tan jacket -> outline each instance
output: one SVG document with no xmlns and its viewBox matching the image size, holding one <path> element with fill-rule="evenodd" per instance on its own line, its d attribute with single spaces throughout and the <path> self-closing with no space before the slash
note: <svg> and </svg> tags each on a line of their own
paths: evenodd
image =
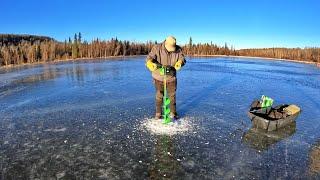
<svg viewBox="0 0 320 180">
<path fill-rule="evenodd" d="M 170 70 L 170 71 L 167 75 L 167 81 L 170 82 L 176 80 L 176 71 L 174 67 L 175 63 L 179 60 L 183 61 L 182 62 L 182 67 L 186 62 L 186 61 L 182 52 L 182 50 L 180 46 L 176 46 L 176 51 L 172 52 L 168 52 L 165 47 L 163 42 L 154 46 L 151 51 L 148 55 L 146 61 L 151 60 L 160 66 L 168 66 Z M 163 81 L 164 76 L 160 74 L 160 70 L 159 68 L 153 72 L 152 73 L 152 77 L 157 80 L 162 81 Z"/>
</svg>

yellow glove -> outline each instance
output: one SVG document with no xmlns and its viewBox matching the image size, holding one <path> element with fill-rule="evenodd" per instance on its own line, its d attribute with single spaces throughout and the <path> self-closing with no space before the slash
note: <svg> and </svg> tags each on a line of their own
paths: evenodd
<svg viewBox="0 0 320 180">
<path fill-rule="evenodd" d="M 176 70 L 180 70 L 182 65 L 182 61 L 180 60 L 178 60 L 175 64 L 174 66 Z"/>
<path fill-rule="evenodd" d="M 157 65 L 156 64 L 151 61 L 153 60 L 148 60 L 146 64 L 147 68 L 152 72 L 156 70 L 157 69 Z"/>
</svg>

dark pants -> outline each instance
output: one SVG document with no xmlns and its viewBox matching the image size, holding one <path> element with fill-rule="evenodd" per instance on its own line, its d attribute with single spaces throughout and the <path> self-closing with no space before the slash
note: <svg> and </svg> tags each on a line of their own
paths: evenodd
<svg viewBox="0 0 320 180">
<path fill-rule="evenodd" d="M 163 84 L 165 84 L 161 81 L 159 81 L 155 79 L 153 79 L 154 84 L 156 89 L 156 113 L 160 113 L 161 115 L 162 109 L 163 100 L 164 92 L 164 88 Z M 167 82 L 167 94 L 171 102 L 170 105 L 170 111 L 175 114 L 176 114 L 176 94 L 177 80 L 171 82 Z"/>
</svg>

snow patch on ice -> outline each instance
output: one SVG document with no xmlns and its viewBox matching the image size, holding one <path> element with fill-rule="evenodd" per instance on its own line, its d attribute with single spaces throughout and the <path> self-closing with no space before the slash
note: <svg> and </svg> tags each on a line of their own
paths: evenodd
<svg viewBox="0 0 320 180">
<path fill-rule="evenodd" d="M 190 131 L 192 131 L 193 127 L 193 122 L 192 124 L 191 118 L 185 117 L 174 121 L 168 124 L 164 124 L 162 123 L 162 119 L 159 119 L 157 120 L 153 118 L 149 119 L 144 119 L 141 124 L 141 127 L 145 130 L 149 131 L 151 134 L 162 135 L 167 135 L 171 136 L 179 134 L 184 134 Z"/>
</svg>

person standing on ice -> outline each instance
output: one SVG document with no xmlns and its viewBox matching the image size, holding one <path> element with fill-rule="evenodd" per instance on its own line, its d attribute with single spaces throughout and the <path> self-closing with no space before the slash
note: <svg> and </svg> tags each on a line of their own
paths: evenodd
<svg viewBox="0 0 320 180">
<path fill-rule="evenodd" d="M 172 36 L 168 36 L 163 43 L 154 46 L 151 51 L 148 55 L 146 59 L 146 65 L 148 69 L 152 72 L 153 81 L 156 91 L 156 110 L 155 119 L 160 119 L 161 117 L 163 97 L 164 95 L 164 75 L 160 71 L 162 66 L 167 68 L 166 74 L 167 90 L 170 101 L 170 118 L 174 119 L 178 119 L 178 115 L 176 111 L 176 95 L 177 79 L 176 75 L 177 71 L 181 69 L 181 67 L 185 65 L 186 61 L 184 55 L 180 46 L 176 45 L 176 39 Z"/>
</svg>

